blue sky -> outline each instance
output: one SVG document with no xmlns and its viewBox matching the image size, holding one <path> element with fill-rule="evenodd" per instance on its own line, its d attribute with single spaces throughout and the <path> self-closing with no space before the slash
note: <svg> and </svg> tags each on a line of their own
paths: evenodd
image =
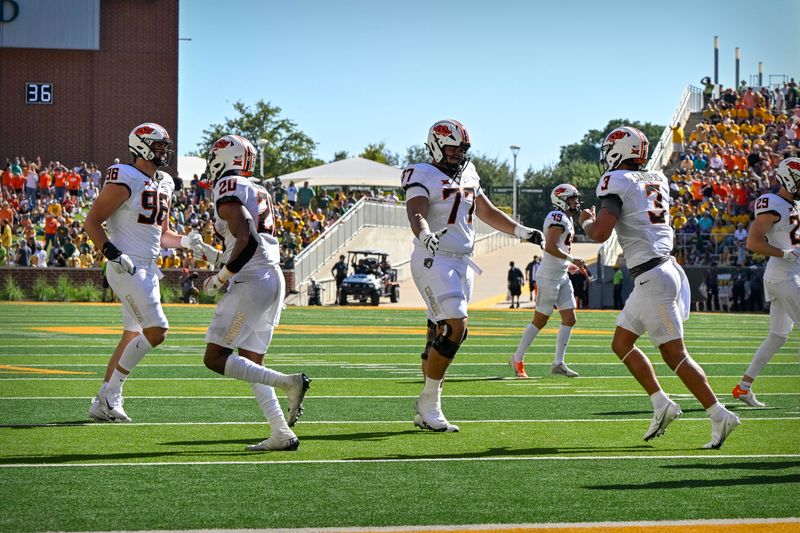
<svg viewBox="0 0 800 533">
<path fill-rule="evenodd" d="M 741 47 L 740 79 L 749 80 L 763 61 L 765 84 L 770 74 L 785 74 L 800 79 L 800 2 L 793 0 L 703 2 L 682 0 L 668 2 L 624 1 L 612 2 L 565 0 L 544 3 L 519 0 L 440 2 L 427 1 L 335 0 L 254 1 L 180 0 L 180 36 L 193 40 L 180 42 L 179 79 L 179 143 L 182 154 L 195 149 L 204 128 L 233 114 L 232 103 L 238 100 L 251 105 L 259 99 L 271 102 L 318 143 L 316 156 L 328 162 L 339 149 L 356 156 L 367 144 L 383 141 L 390 150 L 403 154 L 408 146 L 423 143 L 430 125 L 440 118 L 457 118 L 469 128 L 474 151 L 511 161 L 510 144 L 522 146 L 517 161 L 519 172 L 557 161 L 560 146 L 578 141 L 587 130 L 601 128 L 611 119 L 621 118 L 667 124 L 686 85 L 713 73 L 713 36 L 720 36 L 720 83 L 734 86 L 734 47 Z"/>
</svg>

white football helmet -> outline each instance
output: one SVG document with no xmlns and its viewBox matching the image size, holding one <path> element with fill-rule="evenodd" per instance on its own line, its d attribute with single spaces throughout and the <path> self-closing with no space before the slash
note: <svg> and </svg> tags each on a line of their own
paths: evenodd
<svg viewBox="0 0 800 533">
<path fill-rule="evenodd" d="M 130 153 L 133 157 L 153 162 L 158 167 L 162 167 L 167 165 L 173 151 L 168 148 L 173 144 L 166 129 L 155 123 L 144 123 L 135 127 L 129 135 L 129 139 L 128 144 Z M 165 143 L 165 149 L 162 155 L 158 156 L 154 150 L 154 143 Z"/>
<path fill-rule="evenodd" d="M 206 159 L 207 165 L 205 173 L 208 179 L 214 181 L 227 174 L 233 172 L 246 177 L 252 175 L 255 166 L 256 156 L 256 150 L 250 141 L 238 135 L 226 135 L 217 140 L 212 146 Z"/>
<path fill-rule="evenodd" d="M 646 135 L 634 127 L 624 126 L 615 129 L 609 133 L 603 142 L 600 151 L 600 164 L 605 172 L 616 169 L 622 161 L 631 160 L 641 166 L 647 162 L 649 150 L 649 145 Z"/>
<path fill-rule="evenodd" d="M 443 166 L 457 175 L 464 169 L 469 161 L 469 157 L 465 154 L 457 164 L 449 164 L 446 160 L 443 148 L 446 146 L 464 146 L 467 151 L 471 147 L 468 129 L 458 121 L 449 119 L 436 122 L 429 130 L 426 145 L 434 163 Z"/>
<path fill-rule="evenodd" d="M 800 199 L 800 158 L 796 157 L 790 157 L 781 161 L 776 171 L 776 177 L 782 187 L 792 194 L 795 199 Z"/>
<path fill-rule="evenodd" d="M 551 201 L 554 207 L 566 213 L 576 213 L 580 211 L 580 192 L 573 185 L 564 183 L 555 187 L 551 193 Z M 568 200 L 571 198 L 576 198 L 577 202 L 574 208 L 570 207 Z"/>
</svg>

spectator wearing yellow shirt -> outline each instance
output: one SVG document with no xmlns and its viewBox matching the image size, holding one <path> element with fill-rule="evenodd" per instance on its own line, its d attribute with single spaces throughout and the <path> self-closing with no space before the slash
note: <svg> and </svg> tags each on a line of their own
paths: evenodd
<svg viewBox="0 0 800 533">
<path fill-rule="evenodd" d="M 88 268 L 92 266 L 94 262 L 94 259 L 89 247 L 84 245 L 80 247 L 82 253 L 79 255 L 80 267 L 83 268 Z"/>
<path fill-rule="evenodd" d="M 673 226 L 675 230 L 681 230 L 685 225 L 688 219 L 684 215 L 683 210 L 679 210 L 677 214 L 673 219 Z"/>
</svg>

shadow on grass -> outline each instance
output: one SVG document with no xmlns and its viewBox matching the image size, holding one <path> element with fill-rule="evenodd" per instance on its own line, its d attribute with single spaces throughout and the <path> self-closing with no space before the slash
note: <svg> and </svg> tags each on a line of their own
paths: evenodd
<svg viewBox="0 0 800 533">
<path fill-rule="evenodd" d="M 689 479 L 669 481 L 659 481 L 647 483 L 635 484 L 622 484 L 596 485 L 584 486 L 583 488 L 591 490 L 609 490 L 613 491 L 622 490 L 638 490 L 694 488 L 716 488 L 734 486 L 747 486 L 756 485 L 779 484 L 800 483 L 800 473 L 780 476 L 744 476 L 740 478 L 730 479 L 711 479 L 695 480 Z"/>
<path fill-rule="evenodd" d="M 11 429 L 26 429 L 50 427 L 80 426 L 98 423 L 90 420 L 78 420 L 74 421 L 47 422 L 45 423 L 19 424 L 0 424 L 0 428 Z"/>
<path fill-rule="evenodd" d="M 419 430 L 407 430 L 392 432 L 388 431 L 368 432 L 326 435 L 300 435 L 301 442 L 316 441 L 368 441 L 385 440 L 392 437 L 415 433 Z M 165 446 L 187 446 L 196 445 L 201 446 L 227 444 L 253 444 L 253 439 L 218 439 L 214 440 L 198 440 L 186 441 L 164 442 L 159 444 Z M 263 438 L 269 437 L 267 432 Z"/>
<path fill-rule="evenodd" d="M 201 452 L 195 451 L 187 451 L 135 452 L 130 452 L 102 454 L 72 454 L 23 456 L 19 457 L 9 456 L 0 458 L 0 465 L 17 464 L 43 465 L 48 464 L 68 464 L 85 462 L 94 463 L 100 462 L 104 463 L 125 460 L 147 459 L 158 458 L 164 459 L 179 458 L 188 458 L 187 463 L 191 463 L 193 459 L 206 459 L 210 456 L 217 457 L 254 457 L 253 453 L 242 450 L 237 451 L 205 451 Z M 248 440 L 247 444 L 253 444 L 254 440 Z"/>
<path fill-rule="evenodd" d="M 515 449 L 506 447 L 490 448 L 478 451 L 458 454 L 459 453 L 407 454 L 389 454 L 373 457 L 359 457 L 360 460 L 400 460 L 407 459 L 452 460 L 476 458 L 509 457 L 527 457 L 561 455 L 576 455 L 595 454 L 611 452 L 632 452 L 651 451 L 654 447 L 650 445 L 636 445 L 624 447 L 615 446 L 611 447 L 600 447 L 594 446 L 576 447 L 540 448 L 523 448 Z M 434 432 L 424 432 L 429 435 Z"/>
<path fill-rule="evenodd" d="M 800 461 L 761 461 L 743 462 L 735 462 L 716 464 L 706 463 L 702 463 L 667 465 L 661 466 L 661 468 L 670 469 L 688 469 L 729 470 L 773 470 L 789 468 L 800 468 Z"/>
<path fill-rule="evenodd" d="M 629 410 L 627 411 L 621 411 L 601 412 L 593 413 L 594 416 L 620 416 L 643 415 L 648 415 L 652 416 L 653 412 L 652 410 Z M 705 416 L 705 410 L 701 408 L 692 408 L 686 409 L 682 408 L 682 412 L 685 414 L 690 413 L 703 413 Z"/>
</svg>

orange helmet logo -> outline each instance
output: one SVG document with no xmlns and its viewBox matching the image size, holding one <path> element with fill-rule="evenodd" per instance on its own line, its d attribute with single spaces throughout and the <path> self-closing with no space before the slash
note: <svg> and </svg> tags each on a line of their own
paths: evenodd
<svg viewBox="0 0 800 533">
<path fill-rule="evenodd" d="M 212 147 L 212 151 L 213 150 L 223 149 L 233 144 L 231 141 L 224 139 L 218 139 L 220 140 L 216 141 Z"/>
<path fill-rule="evenodd" d="M 452 136 L 452 132 L 449 126 L 445 124 L 441 123 L 434 126 L 433 132 L 438 135 L 447 137 Z"/>
<path fill-rule="evenodd" d="M 151 134 L 155 132 L 155 129 L 149 126 L 143 126 L 138 128 L 135 132 L 135 134 L 140 136 L 143 135 Z"/>
<path fill-rule="evenodd" d="M 790 161 L 787 163 L 787 167 L 793 170 L 800 170 L 800 162 L 796 161 Z"/>
<path fill-rule="evenodd" d="M 607 141 L 616 141 L 624 138 L 630 135 L 629 134 L 629 133 L 623 130 L 615 130 L 615 131 L 611 133 L 608 137 Z"/>
</svg>

